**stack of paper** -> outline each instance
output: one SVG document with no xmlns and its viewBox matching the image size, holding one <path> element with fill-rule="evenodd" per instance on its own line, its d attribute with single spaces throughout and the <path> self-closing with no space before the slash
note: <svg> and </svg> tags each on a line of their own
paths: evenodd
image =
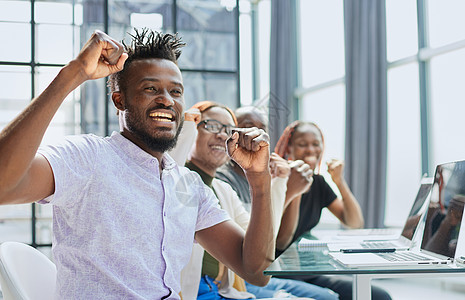
<svg viewBox="0 0 465 300">
<path fill-rule="evenodd" d="M 298 250 L 301 251 L 309 251 L 316 247 L 326 247 L 327 245 L 327 241 L 325 240 L 315 240 L 304 238 L 302 238 L 298 243 Z"/>
</svg>

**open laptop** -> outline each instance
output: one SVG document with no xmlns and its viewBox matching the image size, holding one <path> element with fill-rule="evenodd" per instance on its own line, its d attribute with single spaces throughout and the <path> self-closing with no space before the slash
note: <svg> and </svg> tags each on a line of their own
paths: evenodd
<svg viewBox="0 0 465 300">
<path fill-rule="evenodd" d="M 354 268 L 366 268 L 382 266 L 389 267 L 391 266 L 396 267 L 409 266 L 407 267 L 434 265 L 445 265 L 454 261 L 456 254 L 456 250 L 460 235 L 460 231 L 465 201 L 465 194 L 462 192 L 465 184 L 465 161 L 459 161 L 438 165 L 436 169 L 433 186 L 432 185 L 430 200 L 424 224 L 422 240 L 420 249 L 411 249 L 404 251 L 398 251 L 391 253 L 361 253 L 351 254 L 339 252 L 330 252 L 329 255 L 342 264 L 347 267 Z"/>
<path fill-rule="evenodd" d="M 400 235 L 396 237 L 380 240 L 370 241 L 370 235 L 368 235 L 364 241 L 358 242 L 340 242 L 328 243 L 328 247 L 329 251 L 344 251 L 349 252 L 360 249 L 382 249 L 405 250 L 411 248 L 413 245 L 414 238 L 418 231 L 420 220 L 427 208 L 429 201 L 429 197 L 433 181 L 433 177 L 423 177 L 420 182 L 420 186 L 415 199 L 413 203 Z"/>
</svg>

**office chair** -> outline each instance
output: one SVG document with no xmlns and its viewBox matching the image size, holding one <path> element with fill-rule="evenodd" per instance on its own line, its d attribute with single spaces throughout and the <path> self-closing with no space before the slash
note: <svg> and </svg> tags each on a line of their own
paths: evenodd
<svg viewBox="0 0 465 300">
<path fill-rule="evenodd" d="M 26 244 L 17 242 L 5 242 L 0 245 L 0 282 L 4 300 L 30 300 L 53 299 L 56 282 L 56 267 L 52 261 L 48 259 L 45 255 L 36 249 Z"/>
</svg>

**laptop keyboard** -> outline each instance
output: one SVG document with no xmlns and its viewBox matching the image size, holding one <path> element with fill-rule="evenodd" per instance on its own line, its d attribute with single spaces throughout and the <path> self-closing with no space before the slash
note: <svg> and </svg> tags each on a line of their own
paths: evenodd
<svg viewBox="0 0 465 300">
<path fill-rule="evenodd" d="M 371 235 L 398 235 L 400 230 L 396 228 L 374 228 L 370 229 L 361 229 L 347 230 L 343 230 L 337 233 L 337 235 L 342 236 L 350 236 Z"/>
<path fill-rule="evenodd" d="M 395 244 L 391 242 L 382 241 L 380 242 L 365 242 L 361 243 L 361 246 L 364 248 L 369 248 L 367 249 L 374 248 L 378 249 L 381 248 L 395 248 L 396 246 Z"/>
<path fill-rule="evenodd" d="M 376 254 L 379 256 L 389 261 L 427 261 L 431 260 L 430 258 L 414 253 L 407 251 L 402 251 L 404 252 L 388 253 L 382 253 Z"/>
</svg>

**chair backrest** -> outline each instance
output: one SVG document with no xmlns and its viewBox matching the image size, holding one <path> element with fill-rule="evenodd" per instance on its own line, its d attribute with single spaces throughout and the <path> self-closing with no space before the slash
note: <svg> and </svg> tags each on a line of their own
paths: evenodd
<svg viewBox="0 0 465 300">
<path fill-rule="evenodd" d="M 56 282 L 56 265 L 42 253 L 36 249 L 26 244 L 17 242 L 5 242 L 0 245 L 0 282 L 4 300 L 28 300 L 53 299 Z"/>
</svg>

